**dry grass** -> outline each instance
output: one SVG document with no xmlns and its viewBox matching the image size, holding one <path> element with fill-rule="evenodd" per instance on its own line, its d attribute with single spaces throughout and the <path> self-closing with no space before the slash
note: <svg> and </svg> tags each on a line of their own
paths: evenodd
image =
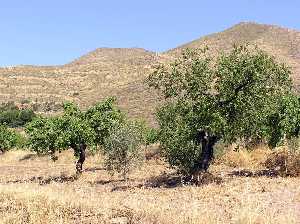
<svg viewBox="0 0 300 224">
<path fill-rule="evenodd" d="M 197 187 L 182 184 L 179 177 L 159 159 L 148 160 L 142 168 L 130 174 L 128 183 L 122 182 L 117 176 L 111 177 L 102 169 L 100 156 L 90 156 L 85 165 L 85 172 L 79 177 L 75 176 L 72 152 L 64 152 L 56 163 L 50 162 L 47 157 L 39 158 L 22 151 L 8 152 L 0 157 L 0 163 L 0 223 L 160 223 L 164 224 L 199 223 L 299 223 L 300 217 L 300 191 L 299 178 L 289 178 L 261 176 L 257 177 L 246 177 L 224 165 L 213 165 L 211 171 L 212 175 L 222 180 L 218 182 L 207 182 Z"/>
<path fill-rule="evenodd" d="M 285 176 L 300 176 L 300 154 L 298 151 L 294 152 L 290 151 L 285 147 L 282 147 L 269 155 L 264 164 L 266 168 L 276 170 L 278 171 L 280 175 Z"/>
<path fill-rule="evenodd" d="M 266 172 L 270 170 L 270 174 L 274 175 L 287 176 L 300 176 L 300 155 L 299 151 L 295 151 L 289 150 L 287 146 L 278 147 L 274 151 L 265 146 L 260 146 L 252 150 L 248 150 L 243 148 L 238 150 L 230 149 L 223 155 L 217 159 L 216 163 L 220 164 L 224 164 L 230 167 L 242 169 L 249 169 L 256 170 L 267 169 Z"/>
<path fill-rule="evenodd" d="M 230 147 L 227 149 L 228 151 L 218 158 L 216 162 L 219 163 L 235 168 L 246 168 L 257 169 L 264 168 L 263 164 L 272 152 L 268 147 L 263 146 L 259 146 L 254 149 L 250 150 L 243 148 L 239 148 L 237 149 L 233 147 Z"/>
</svg>

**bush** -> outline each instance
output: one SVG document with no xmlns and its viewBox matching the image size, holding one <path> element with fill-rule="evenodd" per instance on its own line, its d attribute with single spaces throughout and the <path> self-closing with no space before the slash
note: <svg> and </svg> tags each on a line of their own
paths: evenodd
<svg viewBox="0 0 300 224">
<path fill-rule="evenodd" d="M 16 146 L 17 140 L 17 135 L 16 131 L 12 130 L 11 130 L 7 127 L 3 125 L 0 125 L 0 151 L 3 152 L 4 152 Z"/>
<path fill-rule="evenodd" d="M 19 109 L 12 103 L 8 103 L 3 105 L 0 108 L 0 123 L 3 124 L 7 125 L 10 127 L 18 127 L 23 126 L 27 123 L 33 120 L 34 117 L 36 116 L 32 109 Z"/>
<path fill-rule="evenodd" d="M 154 144 L 158 142 L 158 130 L 154 128 L 149 128 L 146 130 L 146 134 L 144 135 L 146 135 L 145 142 L 146 140 L 146 145 Z"/>
<path fill-rule="evenodd" d="M 143 157 L 143 151 L 141 150 L 141 146 L 143 143 L 143 134 L 140 129 L 136 124 L 132 123 L 123 123 L 116 126 L 111 129 L 110 134 L 104 141 L 104 148 L 103 150 L 105 158 L 105 165 L 106 169 L 112 173 L 116 172 L 121 174 L 125 181 L 126 180 L 127 174 L 135 167 L 141 164 Z"/>
</svg>

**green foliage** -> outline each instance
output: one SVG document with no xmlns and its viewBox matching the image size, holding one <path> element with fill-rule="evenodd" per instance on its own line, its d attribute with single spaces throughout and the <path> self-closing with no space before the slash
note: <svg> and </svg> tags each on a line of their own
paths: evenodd
<svg viewBox="0 0 300 224">
<path fill-rule="evenodd" d="M 107 100 L 103 101 L 88 109 L 84 115 L 85 118 L 89 123 L 95 132 L 95 141 L 97 145 L 103 145 L 104 143 L 104 139 L 109 136 L 109 130 L 113 127 L 123 122 L 124 122 L 125 117 L 123 113 L 115 106 L 116 100 L 115 98 L 108 98 Z"/>
<path fill-rule="evenodd" d="M 17 135 L 16 131 L 10 129 L 6 126 L 4 125 L 0 125 L 0 151 L 4 152 L 16 146 L 17 142 Z"/>
<path fill-rule="evenodd" d="M 141 134 L 142 134 L 143 138 L 143 144 L 147 145 L 153 144 L 157 142 L 158 142 L 158 133 L 157 129 L 153 128 L 148 126 L 146 121 L 142 119 L 139 119 L 132 121 Z"/>
<path fill-rule="evenodd" d="M 213 146 L 218 140 L 222 139 L 224 143 L 231 143 L 239 139 L 249 140 L 258 139 L 268 140 L 274 145 L 278 144 L 284 136 L 283 134 L 298 134 L 299 119 L 295 115 L 299 107 L 295 100 L 287 100 L 295 109 L 288 109 L 282 105 L 287 105 L 285 98 L 289 93 L 292 97 L 291 89 L 290 70 L 283 64 L 279 64 L 270 56 L 258 49 L 245 46 L 235 46 L 231 52 L 222 54 L 214 60 L 207 53 L 207 49 L 200 51 L 186 50 L 180 59 L 167 66 L 159 66 L 148 78 L 149 85 L 160 90 L 166 99 L 166 103 L 157 111 L 157 116 L 160 127 L 159 137 L 164 153 L 170 164 L 185 173 L 192 173 L 200 169 L 207 169 L 208 163 L 212 158 Z M 280 134 L 276 134 L 272 120 L 274 116 L 279 116 L 280 121 L 274 124 L 279 124 Z"/>
<path fill-rule="evenodd" d="M 79 158 L 80 149 L 79 145 L 84 144 L 89 146 L 93 146 L 95 143 L 95 136 L 96 134 L 92 127 L 90 127 L 89 122 L 86 120 L 80 117 L 67 115 L 64 115 L 63 117 L 59 119 L 59 122 L 61 126 L 60 130 L 61 132 L 57 141 L 58 148 L 65 149 L 71 147 L 74 151 L 74 155 Z"/>
<path fill-rule="evenodd" d="M 16 131 L 15 134 L 16 132 L 16 146 L 15 144 L 16 149 L 21 149 L 23 150 L 27 148 L 28 146 L 28 141 L 27 137 L 23 134 L 20 133 Z"/>
<path fill-rule="evenodd" d="M 10 127 L 18 127 L 23 126 L 27 123 L 31 121 L 36 116 L 34 112 L 30 109 L 19 109 L 12 103 L 8 103 L 3 105 L 0 107 L 0 124 L 5 124 L 9 126 Z"/>
<path fill-rule="evenodd" d="M 285 138 L 289 140 L 293 138 L 298 137 L 300 132 L 300 105 L 299 98 L 292 94 L 288 94 L 283 96 L 279 102 L 278 109 L 272 114 L 268 117 L 269 119 L 268 141 L 270 146 L 273 147 L 282 142 Z"/>
<path fill-rule="evenodd" d="M 131 170 L 131 169 L 139 165 L 142 160 L 143 156 L 143 151 L 141 150 L 141 146 L 144 141 L 144 137 L 139 126 L 132 122 L 130 123 L 123 123 L 113 127 L 110 131 L 110 135 L 104 140 L 104 148 L 103 150 L 105 158 L 105 166 L 107 170 L 113 173 L 115 172 L 120 173 L 125 180 L 127 175 Z"/>
<path fill-rule="evenodd" d="M 75 104 L 71 103 L 65 103 L 64 106 L 64 115 L 57 117 L 52 117 L 46 118 L 40 117 L 31 122 L 26 128 L 26 132 L 29 139 L 30 145 L 35 152 L 42 154 L 48 154 L 46 153 L 54 154 L 56 150 L 60 151 L 65 150 L 71 147 L 75 150 L 74 152 L 77 157 L 78 153 L 76 145 L 84 143 L 91 146 L 94 142 L 94 138 L 95 134 L 94 130 L 90 127 L 88 122 L 84 118 L 83 114 Z"/>
<path fill-rule="evenodd" d="M 54 154 L 56 149 L 61 149 L 61 145 L 59 144 L 61 137 L 62 130 L 61 132 L 61 130 L 62 126 L 59 118 L 55 117 L 48 118 L 38 117 L 27 125 L 25 130 L 27 134 L 29 143 L 31 148 L 36 152 L 39 154 Z"/>
<path fill-rule="evenodd" d="M 146 131 L 145 136 L 146 134 L 146 140 L 145 138 L 146 144 L 147 145 L 149 145 L 154 144 L 158 142 L 158 130 L 154 128 L 150 128 L 150 126 Z"/>
<path fill-rule="evenodd" d="M 27 125 L 26 130 L 28 137 L 29 144 L 34 151 L 41 154 L 51 154 L 53 159 L 57 159 L 54 155 L 56 151 L 60 152 L 69 148 L 74 149 L 74 155 L 79 159 L 76 168 L 78 172 L 81 172 L 83 163 L 85 159 L 85 151 L 86 147 L 95 148 L 94 146 L 103 144 L 104 140 L 109 134 L 109 130 L 123 120 L 124 116 L 115 106 L 112 98 L 109 99 L 90 108 L 85 112 L 81 111 L 79 107 L 76 104 L 69 102 L 63 104 L 64 112 L 61 116 L 45 118 L 41 117 L 37 118 Z"/>
</svg>

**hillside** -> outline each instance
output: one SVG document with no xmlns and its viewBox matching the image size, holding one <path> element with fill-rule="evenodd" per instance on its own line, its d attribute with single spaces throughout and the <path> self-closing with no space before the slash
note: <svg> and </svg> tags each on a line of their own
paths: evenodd
<svg viewBox="0 0 300 224">
<path fill-rule="evenodd" d="M 274 56 L 279 60 L 288 64 L 293 70 L 293 78 L 295 87 L 300 88 L 300 32 L 298 31 L 273 25 L 267 25 L 248 22 L 242 22 L 222 32 L 209 35 L 193 41 L 166 52 L 167 54 L 176 56 L 182 49 L 189 48 L 201 48 L 208 46 L 211 51 L 225 51 L 230 49 L 235 44 L 244 44 L 248 43 L 257 45 L 262 49 Z"/>
<path fill-rule="evenodd" d="M 240 23 L 222 32 L 213 34 L 206 36 L 160 54 L 142 49 L 138 48 L 100 48 L 81 57 L 68 64 L 60 66 L 23 66 L 4 68 L 0 68 L 0 102 L 12 101 L 19 102 L 30 102 L 38 109 L 44 111 L 50 111 L 57 110 L 62 101 L 69 100 L 77 102 L 83 107 L 90 105 L 108 96 L 112 95 L 117 96 L 120 107 L 134 117 L 143 117 L 152 123 L 154 122 L 153 113 L 158 102 L 159 102 L 158 95 L 153 93 L 143 82 L 154 64 L 167 61 L 177 56 L 181 50 L 188 47 L 195 48 L 200 48 L 206 45 L 213 51 L 229 50 L 234 43 L 247 43 L 256 44 L 260 47 L 276 57 L 279 60 L 285 62 L 292 67 L 294 84 L 297 89 L 300 89 L 300 32 L 289 29 L 271 25 L 264 25 L 253 23 Z"/>
<path fill-rule="evenodd" d="M 101 48 L 89 53 L 70 63 L 62 66 L 48 67 L 22 66 L 6 68 L 0 68 L 0 77 L 1 81 L 0 90 L 0 102 L 12 101 L 19 102 L 29 101 L 41 110 L 45 111 L 58 109 L 61 102 L 67 100 L 74 101 L 85 107 L 94 103 L 108 96 L 114 95 L 121 99 L 119 103 L 122 108 L 126 110 L 129 106 L 136 105 L 138 107 L 145 103 L 148 105 L 147 100 L 142 96 L 151 94 L 143 86 L 143 81 L 152 65 L 158 61 L 158 57 L 155 53 L 140 49 Z M 136 113 L 140 115 L 142 108 L 133 108 L 131 115 Z M 141 102 L 136 104 L 137 96 Z M 148 97 L 150 101 L 153 101 L 152 97 Z"/>
</svg>

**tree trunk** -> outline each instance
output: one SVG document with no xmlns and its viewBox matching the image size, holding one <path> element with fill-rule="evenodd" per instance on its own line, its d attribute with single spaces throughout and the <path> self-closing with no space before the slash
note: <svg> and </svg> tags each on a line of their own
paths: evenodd
<svg viewBox="0 0 300 224">
<path fill-rule="evenodd" d="M 78 148 L 78 145 L 77 148 L 79 150 L 75 153 L 78 153 L 79 158 L 76 164 L 76 172 L 77 174 L 81 174 L 83 169 L 83 164 L 85 160 L 86 156 L 86 146 L 87 148 L 86 144 L 82 143 L 80 143 Z M 74 150 L 76 150 L 75 148 Z"/>
<path fill-rule="evenodd" d="M 218 139 L 216 136 L 210 136 L 206 133 L 203 131 L 201 131 L 197 134 L 196 139 L 196 143 L 200 146 L 201 144 L 202 151 L 200 157 L 195 165 L 195 167 L 193 171 L 193 174 L 198 173 L 203 171 L 207 171 L 211 162 L 213 158 L 213 148 Z"/>
<path fill-rule="evenodd" d="M 213 148 L 217 140 L 216 136 L 209 136 L 211 137 L 207 137 L 206 142 L 204 139 L 203 142 L 202 146 L 201 161 L 201 165 L 200 170 L 203 171 L 207 171 L 207 170 L 209 167 L 211 160 L 212 162 L 213 156 Z"/>
</svg>

